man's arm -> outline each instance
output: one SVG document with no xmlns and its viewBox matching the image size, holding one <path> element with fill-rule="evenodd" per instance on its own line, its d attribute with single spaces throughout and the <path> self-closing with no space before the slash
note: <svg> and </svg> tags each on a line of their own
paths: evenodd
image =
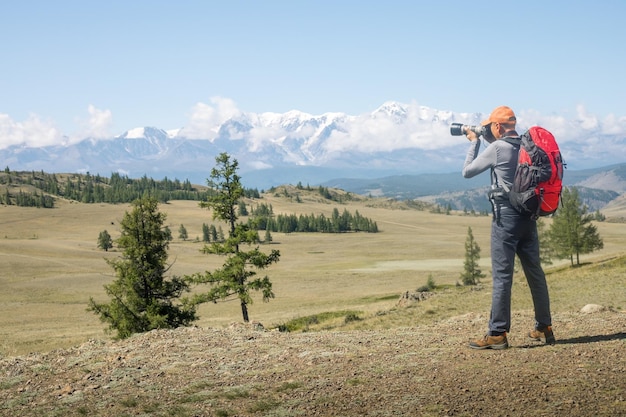
<svg viewBox="0 0 626 417">
<path fill-rule="evenodd" d="M 463 178 L 471 178 L 481 173 L 495 165 L 495 155 L 494 150 L 495 146 L 488 146 L 483 153 L 479 154 L 480 144 L 479 140 L 471 141 L 471 143 L 467 153 L 462 172 Z"/>
</svg>

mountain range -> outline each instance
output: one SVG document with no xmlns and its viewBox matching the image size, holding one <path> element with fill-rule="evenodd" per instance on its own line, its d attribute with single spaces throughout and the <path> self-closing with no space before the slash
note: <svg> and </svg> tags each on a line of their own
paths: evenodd
<svg viewBox="0 0 626 417">
<path fill-rule="evenodd" d="M 132 178 L 140 177 L 189 179 L 193 183 L 204 184 L 219 153 L 226 152 L 238 160 L 243 184 L 247 187 L 267 188 L 286 183 L 321 184 L 340 183 L 335 179 L 342 178 L 344 183 L 351 179 L 368 180 L 407 175 L 443 174 L 459 176 L 467 147 L 465 137 L 450 136 L 450 123 L 478 124 L 486 115 L 479 113 L 457 113 L 411 104 L 388 102 L 371 113 L 355 116 L 339 113 L 312 115 L 297 111 L 282 113 L 237 113 L 222 121 L 170 130 L 153 127 L 134 128 L 112 138 L 85 138 L 77 142 L 39 147 L 14 145 L 0 149 L 0 160 L 12 170 L 42 170 L 48 172 L 87 172 L 107 176 L 116 171 Z M 520 114 L 518 125 L 542 124 L 553 131 L 559 140 L 565 160 L 571 170 L 585 170 L 625 162 L 626 136 L 620 129 L 610 129 L 606 122 L 591 123 L 583 116 L 571 120 Z M 419 185 L 430 186 L 445 178 L 440 176 L 416 178 Z M 464 187 L 489 182 L 483 178 L 464 182 Z"/>
</svg>

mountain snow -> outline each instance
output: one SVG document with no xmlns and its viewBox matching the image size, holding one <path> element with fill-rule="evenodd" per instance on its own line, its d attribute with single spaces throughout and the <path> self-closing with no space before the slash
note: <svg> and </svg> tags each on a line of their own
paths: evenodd
<svg viewBox="0 0 626 417">
<path fill-rule="evenodd" d="M 145 131 L 146 129 L 142 127 L 143 128 L 135 128 L 128 131 L 124 133 L 124 134 L 120 136 L 129 139 L 137 139 L 145 137 Z"/>
</svg>

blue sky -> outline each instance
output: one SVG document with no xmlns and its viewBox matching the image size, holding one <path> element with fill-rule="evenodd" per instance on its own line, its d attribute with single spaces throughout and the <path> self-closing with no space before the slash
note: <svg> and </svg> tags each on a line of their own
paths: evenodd
<svg viewBox="0 0 626 417">
<path fill-rule="evenodd" d="M 626 117 L 626 1 L 508 1 L 298 1 L 194 1 L 128 0 L 122 1 L 4 0 L 0 17 L 0 141 L 15 143 L 35 135 L 66 136 L 106 132 L 115 135 L 141 125 L 173 130 L 188 125 L 198 105 L 214 106 L 220 99 L 244 112 L 285 112 L 294 109 L 313 114 L 340 112 L 355 115 L 371 112 L 388 100 L 459 112 L 486 112 L 504 103 L 519 111 L 535 111 L 545 115 L 573 116 L 580 108 L 597 117 Z"/>
</svg>

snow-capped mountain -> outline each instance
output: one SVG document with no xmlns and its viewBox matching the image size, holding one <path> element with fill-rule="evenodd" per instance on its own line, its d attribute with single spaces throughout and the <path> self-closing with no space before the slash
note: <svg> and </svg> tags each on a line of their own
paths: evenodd
<svg viewBox="0 0 626 417">
<path fill-rule="evenodd" d="M 196 183 L 204 183 L 219 153 L 226 152 L 238 160 L 244 185 L 263 188 L 284 183 L 303 183 L 316 184 L 338 177 L 372 178 L 398 174 L 460 172 L 467 146 L 464 137 L 452 137 L 449 132 L 450 122 L 477 124 L 486 116 L 478 113 L 469 114 L 438 110 L 415 104 L 387 102 L 371 113 L 355 116 L 339 113 L 313 115 L 297 111 L 282 113 L 238 113 L 219 123 L 196 125 L 168 131 L 154 127 L 135 128 L 115 137 L 104 139 L 87 138 L 75 144 L 40 147 L 12 146 L 0 150 L 0 160 L 12 170 L 43 170 L 47 172 L 89 172 L 108 176 L 112 172 L 120 172 L 136 178 L 145 175 L 159 179 L 164 177 L 186 179 Z M 581 169 L 624 162 L 626 158 L 626 129 L 578 120 L 567 121 L 519 114 L 519 128 L 540 124 L 552 130 L 559 141 L 563 155 L 570 168 Z"/>
</svg>

